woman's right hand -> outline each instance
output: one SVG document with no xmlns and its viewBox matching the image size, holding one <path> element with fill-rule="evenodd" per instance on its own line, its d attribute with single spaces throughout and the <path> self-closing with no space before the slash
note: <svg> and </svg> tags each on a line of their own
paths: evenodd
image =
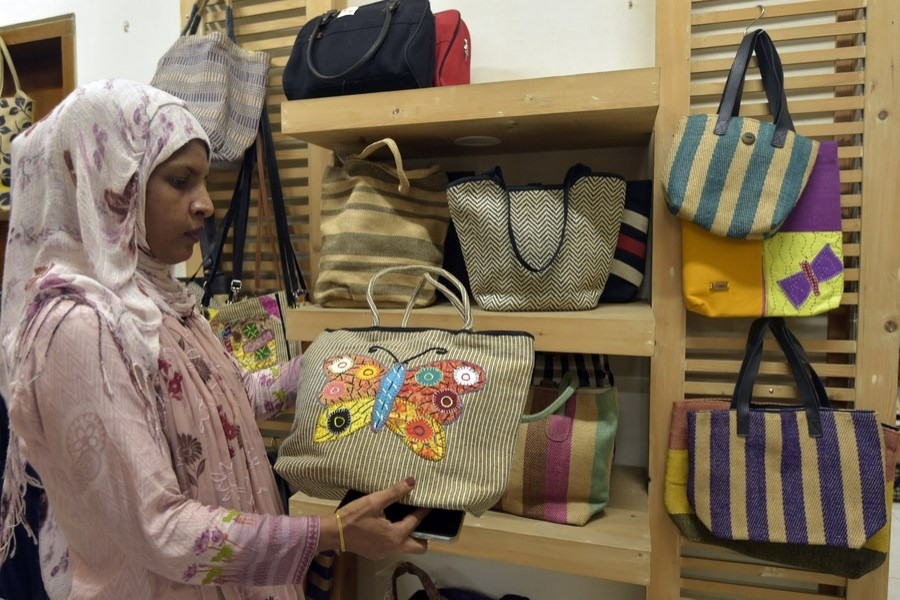
<svg viewBox="0 0 900 600">
<path fill-rule="evenodd" d="M 339 509 L 340 525 L 343 531 L 344 549 L 369 559 L 378 560 L 400 553 L 422 554 L 427 550 L 427 541 L 409 537 L 429 511 L 422 507 L 397 522 L 390 522 L 384 515 L 385 508 L 394 503 L 400 501 L 411 492 L 415 485 L 415 480 L 410 477 L 396 483 L 390 487 L 367 495 L 349 503 Z M 337 517 L 321 517 L 319 550 L 340 549 L 340 537 Z"/>
</svg>

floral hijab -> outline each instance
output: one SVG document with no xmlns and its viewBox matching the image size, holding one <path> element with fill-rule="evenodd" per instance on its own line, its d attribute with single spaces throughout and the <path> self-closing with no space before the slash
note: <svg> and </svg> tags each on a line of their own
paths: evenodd
<svg viewBox="0 0 900 600">
<path fill-rule="evenodd" d="M 132 360 L 134 384 L 143 391 L 150 411 L 155 411 L 152 391 L 147 386 L 148 378 L 158 370 L 159 334 L 163 311 L 183 317 L 194 311 L 194 298 L 171 276 L 169 267 L 153 258 L 146 241 L 144 215 L 146 182 L 154 169 L 193 138 L 209 143 L 204 131 L 181 100 L 147 85 L 124 80 L 103 80 L 79 87 L 48 115 L 14 140 L 12 147 L 12 207 L 4 269 L 0 318 L 0 393 L 9 399 L 18 385 L 18 371 L 42 322 L 43 309 L 60 299 L 73 299 L 92 308 L 111 330 L 119 349 Z M 0 564 L 10 550 L 13 528 L 24 521 L 23 495 L 27 481 L 19 438 L 11 431 L 0 509 Z M 158 427 L 158 418 L 149 421 Z"/>
</svg>

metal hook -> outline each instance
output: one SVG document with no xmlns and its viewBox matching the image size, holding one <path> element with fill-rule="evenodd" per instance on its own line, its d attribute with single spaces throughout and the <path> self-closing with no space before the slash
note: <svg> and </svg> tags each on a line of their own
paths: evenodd
<svg viewBox="0 0 900 600">
<path fill-rule="evenodd" d="M 765 10 L 764 6 L 760 4 L 756 6 L 760 11 L 759 15 L 746 27 L 744 31 L 744 35 L 746 36 L 750 28 L 762 18 L 765 14 Z"/>
</svg>

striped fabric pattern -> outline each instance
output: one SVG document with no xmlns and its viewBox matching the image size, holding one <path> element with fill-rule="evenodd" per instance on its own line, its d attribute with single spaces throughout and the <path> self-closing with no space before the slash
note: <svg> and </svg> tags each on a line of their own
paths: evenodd
<svg viewBox="0 0 900 600">
<path fill-rule="evenodd" d="M 268 84 L 269 54 L 261 51 L 253 52 L 241 48 L 221 30 L 205 35 L 182 35 L 160 59 L 151 84 L 185 101 L 202 126 L 211 141 L 213 165 L 222 167 L 236 164 L 256 138 Z"/>
<path fill-rule="evenodd" d="M 776 543 L 716 538 L 698 517 L 689 501 L 689 453 L 688 420 L 693 412 L 728 411 L 731 402 L 721 399 L 689 399 L 673 402 L 665 475 L 664 502 L 670 517 L 685 537 L 693 541 L 722 546 L 752 557 L 852 578 L 857 578 L 877 568 L 884 563 L 890 543 L 890 525 L 888 521 L 858 549 L 811 545 L 803 543 Z M 900 444 L 900 429 L 881 425 L 884 444 L 884 481 L 879 480 L 879 488 L 883 482 L 885 511 L 890 511 L 896 458 Z"/>
<path fill-rule="evenodd" d="M 420 169 L 405 169 L 411 185 L 407 193 L 398 192 L 397 172 L 388 165 L 351 156 L 342 165 L 328 168 L 323 181 L 321 216 L 322 248 L 314 295 L 317 303 L 327 307 L 366 307 L 366 289 L 373 275 L 386 267 L 402 265 L 418 265 L 441 266 L 443 259 L 443 247 L 450 219 L 446 190 L 447 173 L 436 165 Z M 419 275 L 395 274 L 378 282 L 374 294 L 377 304 L 384 307 L 405 305 L 419 280 Z M 416 302 L 416 306 L 426 306 L 434 302 L 436 296 L 433 286 L 427 286 Z"/>
<path fill-rule="evenodd" d="M 617 303 L 631 301 L 638 292 L 643 280 L 645 271 L 652 196 L 652 181 L 648 180 L 627 181 L 625 203 L 617 243 L 610 269 L 610 274 L 603 289 L 599 303 Z"/>
<path fill-rule="evenodd" d="M 774 411 L 751 409 L 749 435 L 745 438 L 737 435 L 737 412 L 729 410 L 696 412 L 688 416 L 689 467 L 688 498 L 698 517 L 716 538 L 818 545 L 858 549 L 887 523 L 887 514 L 882 477 L 885 470 L 882 433 L 874 411 L 843 411 L 820 409 L 823 433 L 818 439 L 808 435 L 806 414 L 801 407 Z"/>
<path fill-rule="evenodd" d="M 318 336 L 304 353 L 302 361 L 303 376 L 299 387 L 292 431 L 280 447 L 275 469 L 293 488 L 315 497 L 340 499 L 348 489 L 370 492 L 385 488 L 408 476 L 413 476 L 418 483 L 405 502 L 417 506 L 463 510 L 478 516 L 498 502 L 505 489 L 515 446 L 518 422 L 526 402 L 534 361 L 533 336 L 520 332 L 477 332 L 458 330 L 372 327 L 355 329 L 327 330 Z M 444 426 L 446 452 L 441 461 L 426 460 L 412 452 L 388 426 L 376 433 L 369 424 L 344 438 L 324 443 L 314 443 L 313 434 L 324 407 L 320 401 L 328 378 L 323 368 L 326 359 L 338 355 L 364 355 L 382 363 L 385 354 L 369 350 L 376 345 L 388 349 L 402 361 L 434 348 L 446 349 L 440 360 L 465 360 L 483 368 L 485 385 L 476 392 L 461 395 L 462 411 L 455 421 Z M 407 365 L 411 370 L 435 360 L 433 352 L 412 361 Z"/>
<path fill-rule="evenodd" d="M 558 411 L 541 420 L 520 424 L 508 486 L 498 506 L 503 511 L 538 520 L 574 525 L 583 525 L 605 508 L 609 498 L 610 475 L 617 427 L 618 401 L 616 387 L 581 388 L 565 403 L 562 415 Z M 549 406 L 558 396 L 557 386 L 533 387 L 524 414 L 534 414 Z"/>
<path fill-rule="evenodd" d="M 735 238 L 760 238 L 778 229 L 795 205 L 809 177 L 818 152 L 818 143 L 789 131 L 783 148 L 776 148 L 771 145 L 775 124 L 744 117 L 731 117 L 726 134 L 719 137 L 713 133 L 718 115 L 701 114 L 684 117 L 679 123 L 663 174 L 667 205 L 670 212 L 692 222 L 717 235 Z"/>
</svg>

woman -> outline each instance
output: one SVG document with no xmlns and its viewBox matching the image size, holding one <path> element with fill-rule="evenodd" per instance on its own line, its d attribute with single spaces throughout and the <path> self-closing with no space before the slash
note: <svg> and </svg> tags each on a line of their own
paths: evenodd
<svg viewBox="0 0 900 600">
<path fill-rule="evenodd" d="M 3 491 L 3 551 L 9 550 L 8 531 L 21 520 L 25 460 L 37 469 L 54 515 L 40 531 L 43 572 L 71 575 L 71 598 L 302 598 L 299 583 L 316 551 L 341 547 L 375 559 L 399 552 L 425 552 L 425 544 L 408 536 L 424 515 L 423 511 L 394 524 L 382 517 L 382 508 L 406 495 L 415 483 L 409 479 L 342 508 L 340 518 L 282 516 L 275 484 L 254 418 L 264 418 L 295 400 L 300 367 L 298 358 L 278 369 L 242 375 L 194 307 L 194 298 L 170 274 L 170 265 L 187 260 L 213 207 L 206 189 L 210 150 L 205 134 L 181 101 L 151 87 L 118 79 L 84 85 L 13 143 L 13 194 L 14 202 L 3 278 L 1 393 L 7 399 L 13 433 Z M 69 546 L 67 552 L 43 535 L 57 524 Z"/>
</svg>

